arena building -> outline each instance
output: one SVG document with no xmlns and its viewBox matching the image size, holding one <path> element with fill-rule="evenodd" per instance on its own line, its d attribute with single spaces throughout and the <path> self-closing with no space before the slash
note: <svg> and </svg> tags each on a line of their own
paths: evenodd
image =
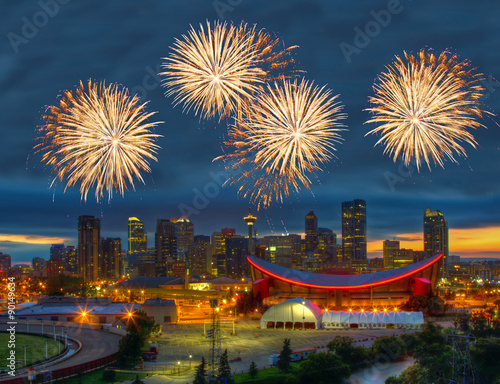
<svg viewBox="0 0 500 384">
<path fill-rule="evenodd" d="M 393 308 L 408 300 L 412 295 L 429 295 L 436 287 L 443 255 L 439 254 L 432 257 L 404 267 L 374 273 L 351 275 L 335 275 L 319 274 L 294 270 L 273 264 L 253 256 L 247 258 L 250 265 L 253 283 L 253 291 L 255 296 L 260 295 L 266 305 L 273 305 L 292 298 L 303 298 L 311 301 L 326 310 L 338 310 L 369 307 L 374 308 Z"/>
</svg>

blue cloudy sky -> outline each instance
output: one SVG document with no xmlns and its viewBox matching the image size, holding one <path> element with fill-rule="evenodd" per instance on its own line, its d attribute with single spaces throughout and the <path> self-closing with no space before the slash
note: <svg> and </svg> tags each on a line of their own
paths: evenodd
<svg viewBox="0 0 500 384">
<path fill-rule="evenodd" d="M 204 121 L 173 106 L 155 76 L 174 39 L 187 32 L 189 25 L 218 19 L 255 24 L 281 37 L 287 46 L 299 45 L 293 54 L 299 68 L 306 70 L 306 77 L 339 93 L 348 115 L 344 143 L 338 147 L 337 157 L 314 177 L 316 185 L 280 205 L 256 212 L 259 235 L 284 232 L 301 233 L 304 229 L 304 216 L 313 209 L 320 225 L 340 233 L 340 203 L 358 197 L 367 201 L 368 232 L 370 256 L 378 256 L 382 240 L 394 237 L 409 241 L 413 249 L 422 249 L 422 219 L 424 208 L 438 209 L 443 212 L 451 229 L 450 249 L 455 255 L 491 257 L 500 256 L 500 134 L 498 117 L 486 117 L 482 122 L 487 128 L 474 132 L 479 148 L 467 147 L 468 157 L 459 159 L 459 165 L 447 162 L 445 169 L 436 168 L 410 172 L 401 164 L 383 155 L 383 148 L 374 146 L 377 136 L 364 136 L 373 126 L 363 124 L 370 117 L 366 110 L 374 79 L 395 56 L 425 48 L 440 52 L 447 49 L 470 62 L 487 76 L 484 85 L 488 92 L 484 107 L 494 114 L 500 109 L 500 31 L 500 3 L 491 1 L 431 0 L 414 1 L 404 0 L 263 1 L 237 0 L 204 1 L 42 0 L 18 2 L 0 0 L 0 252 L 11 254 L 14 262 L 27 261 L 36 256 L 48 258 L 50 243 L 61 242 L 74 246 L 77 241 L 77 219 L 79 215 L 93 215 L 102 218 L 102 237 L 122 237 L 126 245 L 127 218 L 134 215 L 143 221 L 152 240 L 156 219 L 181 216 L 182 207 L 203 207 L 190 215 L 196 234 L 209 234 L 224 227 L 233 227 L 243 234 L 246 227 L 241 217 L 248 211 L 248 201 L 237 196 L 236 187 L 214 188 L 212 175 L 222 172 L 222 165 L 211 160 L 221 154 L 226 125 L 217 121 Z M 50 186 L 54 174 L 41 164 L 41 155 L 33 151 L 36 133 L 45 106 L 56 103 L 59 93 L 89 79 L 120 83 L 150 102 L 150 110 L 159 111 L 155 118 L 165 122 L 156 131 L 164 136 L 157 142 L 162 148 L 150 174 L 145 175 L 146 184 L 106 202 L 81 201 L 78 189 L 64 190 L 64 185 Z M 345 55 L 341 47 L 354 46 L 358 31 L 368 29 L 372 35 L 354 52 Z M 203 188 L 211 188 L 209 200 L 192 202 Z"/>
</svg>

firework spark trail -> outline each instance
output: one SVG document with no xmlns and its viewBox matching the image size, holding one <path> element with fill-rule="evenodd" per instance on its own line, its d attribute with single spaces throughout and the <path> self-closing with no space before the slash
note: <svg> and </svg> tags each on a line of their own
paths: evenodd
<svg viewBox="0 0 500 384">
<path fill-rule="evenodd" d="M 52 183 L 58 179 L 63 180 L 67 178 L 66 189 L 80 182 L 81 197 L 86 201 L 89 190 L 95 186 L 95 195 L 97 202 L 103 195 L 103 190 L 106 189 L 110 200 L 115 189 L 123 195 L 128 183 L 134 188 L 134 177 L 144 183 L 140 171 L 150 172 L 148 159 L 156 160 L 155 154 L 160 147 L 153 142 L 161 135 L 153 134 L 152 129 L 161 122 L 148 123 L 147 120 L 156 112 L 146 113 L 145 108 L 147 103 L 140 104 L 137 96 L 130 97 L 127 89 L 115 84 L 106 86 L 103 82 L 98 85 L 89 81 L 86 89 L 81 81 L 75 92 L 65 91 L 59 102 L 59 106 L 50 106 L 43 117 L 46 123 L 39 128 L 39 143 L 35 147 L 39 152 L 43 152 L 42 160 L 57 174 Z"/>
<path fill-rule="evenodd" d="M 293 62 L 288 52 L 296 47 L 280 49 L 280 40 L 272 38 L 270 34 L 264 31 L 256 31 L 256 27 L 249 27 L 244 23 L 238 26 L 217 22 L 212 25 L 207 21 L 206 29 L 201 23 L 198 32 L 192 26 L 187 35 L 176 40 L 171 53 L 162 66 L 166 70 L 159 75 L 165 76 L 163 85 L 167 87 L 166 96 L 174 96 L 174 105 L 183 104 L 183 111 L 194 110 L 195 116 L 199 113 L 202 118 L 211 118 L 216 115 L 221 119 L 237 112 L 245 102 L 269 80 L 281 76 L 285 78 L 294 76 L 299 72 L 288 70 Z"/>
<path fill-rule="evenodd" d="M 387 67 L 387 72 L 381 74 L 374 86 L 375 96 L 370 98 L 373 107 L 366 109 L 374 115 L 367 123 L 382 123 L 377 127 L 366 134 L 383 133 L 376 145 L 381 143 L 385 145 L 384 153 L 392 155 L 394 162 L 401 155 L 407 167 L 414 158 L 418 169 L 424 160 L 430 170 L 431 160 L 442 167 L 446 158 L 456 163 L 455 154 L 467 156 L 464 148 L 460 144 L 461 140 L 475 147 L 477 143 L 468 128 L 476 129 L 484 126 L 476 120 L 486 113 L 481 110 L 481 99 L 484 95 L 484 89 L 480 84 L 483 74 L 476 73 L 468 61 L 458 61 L 457 56 L 444 52 L 437 57 L 433 54 L 422 50 L 416 57 L 405 52 L 406 61 L 397 56 L 395 61 Z"/>
<path fill-rule="evenodd" d="M 342 139 L 338 132 L 344 130 L 340 121 L 347 116 L 341 112 L 343 107 L 337 100 L 338 95 L 332 97 L 331 91 L 316 86 L 304 80 L 300 82 L 286 80 L 280 84 L 268 85 L 266 91 L 260 93 L 254 102 L 248 105 L 241 117 L 229 131 L 229 140 L 225 143 L 229 151 L 215 160 L 231 161 L 231 167 L 246 170 L 227 180 L 232 184 L 240 184 L 239 193 L 248 198 L 259 206 L 268 207 L 273 201 L 280 202 L 293 191 L 299 192 L 302 186 L 308 189 L 311 183 L 308 177 L 308 173 L 322 170 L 319 165 L 330 160 L 335 150 L 335 143 L 340 143 Z"/>
</svg>

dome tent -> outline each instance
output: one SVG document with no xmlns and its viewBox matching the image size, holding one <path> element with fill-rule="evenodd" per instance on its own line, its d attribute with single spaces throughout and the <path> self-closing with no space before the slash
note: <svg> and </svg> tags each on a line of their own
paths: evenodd
<svg viewBox="0 0 500 384">
<path fill-rule="evenodd" d="M 261 329 L 270 328 L 302 329 L 303 327 L 317 329 L 321 328 L 321 323 L 322 311 L 316 304 L 309 300 L 298 298 L 287 300 L 273 306 L 265 312 L 261 319 Z"/>
</svg>

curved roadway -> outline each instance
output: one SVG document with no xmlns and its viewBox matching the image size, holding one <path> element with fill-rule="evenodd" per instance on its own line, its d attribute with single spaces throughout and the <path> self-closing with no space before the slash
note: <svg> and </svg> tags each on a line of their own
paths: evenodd
<svg viewBox="0 0 500 384">
<path fill-rule="evenodd" d="M 63 361 L 51 363 L 48 363 L 45 369 L 53 371 L 61 368 L 65 368 L 91 361 L 110 355 L 118 351 L 118 343 L 122 336 L 103 331 L 79 328 L 65 327 L 67 331 L 68 336 L 80 341 L 82 347 L 79 352 L 70 356 Z M 41 334 L 41 326 L 29 324 L 29 334 Z M 26 325 L 17 323 L 16 328 L 17 332 L 24 333 L 26 330 Z M 44 326 L 45 336 L 53 330 L 52 326 Z M 15 378 L 26 376 L 26 372 L 23 368 Z M 0 330 L 5 331 L 10 326 L 4 323 L 0 325 Z M 6 381 L 13 378 L 9 376 L 2 376 L 0 381 Z M 56 325 L 56 333 L 60 334 L 61 328 Z"/>
</svg>

